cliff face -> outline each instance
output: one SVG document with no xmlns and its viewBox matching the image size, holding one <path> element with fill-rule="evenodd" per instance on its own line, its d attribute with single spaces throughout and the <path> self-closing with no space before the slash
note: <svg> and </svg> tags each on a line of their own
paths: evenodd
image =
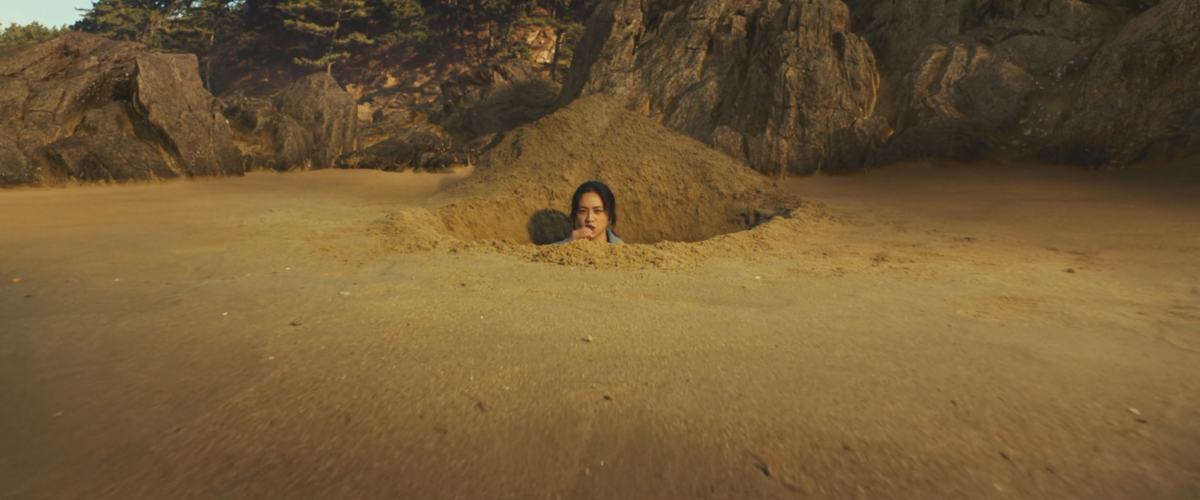
<svg viewBox="0 0 1200 500">
<path fill-rule="evenodd" d="M 563 100 L 599 93 L 616 95 L 629 107 L 770 174 L 809 174 L 840 158 L 838 135 L 850 137 L 853 128 L 866 130 L 865 139 L 886 137 L 886 128 L 861 124 L 874 114 L 879 77 L 872 52 L 864 40 L 850 32 L 850 10 L 838 0 L 704 0 L 650 3 L 619 0 L 602 5 L 593 16 L 564 83 Z"/>
<path fill-rule="evenodd" d="M 564 84 L 563 101 L 594 93 L 613 94 L 632 108 L 770 174 L 802 174 L 926 157 L 972 160 L 986 152 L 1095 166 L 1118 166 L 1155 157 L 1165 158 L 1200 153 L 1200 87 L 1200 4 L 1192 0 L 848 0 L 710 0 L 643 2 L 612 0 L 596 11 Z"/>
</svg>

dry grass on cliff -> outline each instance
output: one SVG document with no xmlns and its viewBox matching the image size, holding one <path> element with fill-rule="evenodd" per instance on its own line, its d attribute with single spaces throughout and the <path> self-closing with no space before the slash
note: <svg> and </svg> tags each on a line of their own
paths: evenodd
<svg viewBox="0 0 1200 500">
<path fill-rule="evenodd" d="M 535 123 L 512 131 L 482 159 L 471 178 L 442 194 L 427 206 L 394 212 L 374 227 L 392 249 L 408 253 L 436 250 L 508 253 L 537 261 L 608 268 L 677 268 L 719 253 L 738 253 L 771 247 L 771 241 L 801 230 L 803 225 L 825 217 L 820 209 L 802 206 L 797 198 L 781 190 L 774 181 L 694 140 L 664 128 L 656 122 L 626 110 L 608 97 L 595 96 L 581 99 Z M 564 238 L 571 230 L 565 213 L 576 186 L 588 180 L 600 180 L 610 186 L 616 195 L 619 219 L 614 229 L 630 246 L 601 245 L 534 246 Z"/>
</svg>

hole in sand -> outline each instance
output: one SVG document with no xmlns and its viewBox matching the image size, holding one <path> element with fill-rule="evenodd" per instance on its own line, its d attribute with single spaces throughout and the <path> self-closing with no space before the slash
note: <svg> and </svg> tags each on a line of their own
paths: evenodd
<svg viewBox="0 0 1200 500">
<path fill-rule="evenodd" d="M 628 243 L 695 242 L 723 234 L 745 230 L 799 205 L 799 200 L 778 188 L 772 180 L 688 137 L 673 132 L 647 118 L 628 111 L 606 96 L 593 96 L 582 99 L 530 125 L 512 131 L 480 161 L 471 178 L 435 197 L 430 207 L 393 214 L 388 223 L 394 236 L 409 236 L 418 251 L 444 236 L 464 242 L 491 240 L 544 245 L 567 238 L 572 227 L 567 213 L 574 190 L 583 182 L 596 179 L 610 186 L 616 197 L 618 220 L 612 230 Z"/>
</svg>

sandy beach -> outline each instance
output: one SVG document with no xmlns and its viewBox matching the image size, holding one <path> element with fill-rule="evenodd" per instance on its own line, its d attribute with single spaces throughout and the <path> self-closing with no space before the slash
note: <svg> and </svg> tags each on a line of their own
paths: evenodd
<svg viewBox="0 0 1200 500">
<path fill-rule="evenodd" d="M 331 170 L 145 185 L 0 191 L 0 499 L 608 498 L 1200 498 L 1200 171 L 1185 163 L 1110 171 L 1000 163 L 948 166 L 924 162 L 889 167 L 860 175 L 782 180 L 778 186 L 806 204 L 791 217 L 700 243 L 634 245 L 615 251 L 574 245 L 551 252 L 520 243 L 480 242 L 404 252 L 387 222 L 471 176 Z"/>
</svg>

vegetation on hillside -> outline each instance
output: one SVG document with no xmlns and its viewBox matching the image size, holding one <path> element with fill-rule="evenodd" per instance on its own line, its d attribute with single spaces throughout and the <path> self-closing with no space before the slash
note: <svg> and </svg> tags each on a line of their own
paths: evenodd
<svg viewBox="0 0 1200 500">
<path fill-rule="evenodd" d="M 26 25 L 19 25 L 15 23 L 11 23 L 8 27 L 0 31 L 0 46 L 13 45 L 20 45 L 44 42 L 57 36 L 64 31 L 67 27 L 47 27 L 36 22 Z"/>
<path fill-rule="evenodd" d="M 284 61 L 302 67 L 319 67 L 331 72 L 336 65 L 352 63 L 397 50 L 430 54 L 458 50 L 469 59 L 519 59 L 529 57 L 528 49 L 509 42 L 515 33 L 533 26 L 552 29 L 558 35 L 550 75 L 570 61 L 571 49 L 582 33 L 583 23 L 598 0 L 94 0 L 92 7 L 83 11 L 83 18 L 69 28 L 120 40 L 141 42 L 155 50 L 196 53 L 200 59 L 204 81 L 209 84 L 214 66 L 232 64 L 224 59 L 250 56 L 259 61 Z M 67 28 L 46 28 L 36 23 L 26 26 L 12 25 L 0 34 L 0 45 L 35 43 L 51 38 Z"/>
</svg>

